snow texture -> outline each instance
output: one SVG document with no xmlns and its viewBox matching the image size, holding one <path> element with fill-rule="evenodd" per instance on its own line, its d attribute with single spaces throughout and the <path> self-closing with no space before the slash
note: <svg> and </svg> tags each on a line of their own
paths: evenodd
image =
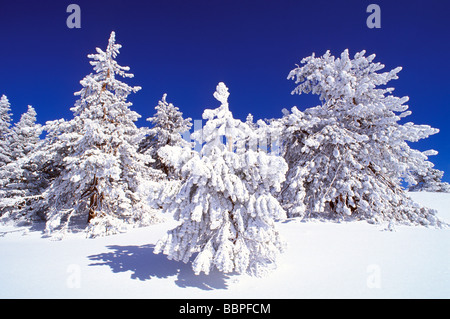
<svg viewBox="0 0 450 319">
<path fill-rule="evenodd" d="M 450 295 L 450 277 L 448 276 L 450 229 L 438 229 L 431 227 L 396 226 L 393 231 L 383 231 L 384 225 L 371 225 L 362 221 L 344 223 L 322 222 L 301 222 L 296 218 L 276 223 L 280 234 L 289 242 L 286 250 L 279 258 L 279 267 L 266 277 L 260 278 L 247 275 L 225 274 L 214 269 L 207 275 L 194 275 L 191 265 L 169 260 L 163 254 L 153 255 L 155 244 L 166 231 L 176 226 L 177 222 L 170 219 L 166 222 L 131 230 L 127 233 L 87 240 L 82 234 L 68 234 L 64 241 L 54 241 L 42 238 L 40 231 L 30 231 L 25 227 L 0 226 L 0 287 L 0 298 L 156 298 L 206 299 L 213 298 L 231 299 L 298 298 L 411 298 L 415 299 L 430 298 L 448 299 Z M 435 208 L 443 221 L 450 222 L 450 194 L 419 192 L 410 194 L 421 205 Z"/>
</svg>

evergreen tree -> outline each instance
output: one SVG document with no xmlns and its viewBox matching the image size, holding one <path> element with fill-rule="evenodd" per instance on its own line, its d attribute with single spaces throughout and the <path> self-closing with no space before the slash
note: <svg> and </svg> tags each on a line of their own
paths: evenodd
<svg viewBox="0 0 450 319">
<path fill-rule="evenodd" d="M 134 74 L 128 73 L 129 67 L 120 66 L 116 60 L 121 45 L 115 43 L 115 33 L 112 31 L 106 51 L 97 48 L 97 53 L 88 55 L 96 73 L 88 75 L 80 82 L 83 88 L 74 95 L 80 97 L 73 108 L 74 118 L 69 121 L 58 121 L 47 124 L 52 132 L 48 151 L 59 156 L 52 159 L 47 166 L 55 168 L 56 176 L 43 194 L 44 199 L 40 203 L 39 211 L 46 210 L 46 229 L 48 233 L 63 232 L 69 228 L 72 221 L 83 220 L 88 223 L 88 235 L 93 236 L 111 234 L 125 230 L 130 225 L 146 225 L 158 221 L 156 210 L 149 204 L 142 188 L 142 180 L 154 180 L 160 177 L 157 172 L 144 165 L 152 160 L 149 156 L 137 152 L 138 144 L 145 134 L 145 130 L 137 128 L 135 124 L 140 115 L 128 108 L 133 104 L 127 101 L 128 94 L 138 92 L 140 87 L 132 87 L 118 80 L 118 76 L 125 78 L 132 78 Z"/>
<path fill-rule="evenodd" d="M 439 224 L 434 211 L 421 207 L 410 199 L 400 185 L 403 180 L 409 182 L 413 181 L 412 172 L 426 169 L 432 165 L 427 159 L 427 153 L 412 149 L 407 142 L 414 142 L 439 131 L 426 125 L 400 124 L 398 120 L 410 114 L 406 104 L 408 97 L 400 98 L 392 95 L 393 88 L 382 88 L 390 81 L 398 78 L 397 74 L 402 68 L 397 68 L 388 72 L 378 73 L 385 65 L 373 62 L 375 55 L 365 56 L 365 51 L 359 52 L 351 59 L 346 49 L 337 59 L 328 52 L 318 59 L 313 55 L 302 60 L 302 64 L 290 72 L 288 79 L 294 80 L 297 85 L 292 94 L 312 93 L 319 95 L 322 105 L 308 109 L 303 112 L 294 107 L 291 113 L 284 117 L 285 126 L 283 140 L 284 157 L 290 166 L 280 198 L 291 216 L 325 216 L 329 218 L 358 218 L 378 222 L 385 220 L 421 224 Z"/>
<path fill-rule="evenodd" d="M 148 154 L 156 161 L 151 163 L 151 167 L 162 171 L 167 177 L 177 177 L 178 173 L 173 166 L 166 162 L 164 160 L 158 153 L 159 150 L 166 145 L 171 146 L 178 146 L 189 152 L 192 147 L 192 144 L 183 139 L 182 134 L 189 131 L 192 125 L 191 118 L 184 119 L 178 107 L 175 107 L 173 104 L 166 101 L 167 94 L 164 95 L 155 108 L 157 112 L 154 116 L 147 119 L 147 121 L 151 122 L 153 125 L 145 139 L 140 144 L 140 152 Z"/>
<path fill-rule="evenodd" d="M 29 105 L 26 113 L 22 114 L 20 121 L 13 127 L 11 137 L 11 152 L 13 160 L 16 160 L 23 157 L 28 155 L 31 152 L 39 145 L 41 141 L 39 137 L 42 132 L 42 127 L 40 124 L 36 124 L 36 117 L 37 113 L 33 107 Z"/>
<path fill-rule="evenodd" d="M 0 99 L 0 167 L 7 164 L 11 161 L 11 149 L 9 144 L 9 140 L 11 131 L 10 127 L 11 125 L 11 107 L 8 99 L 4 94 Z"/>
<path fill-rule="evenodd" d="M 182 223 L 166 235 L 155 247 L 155 253 L 163 252 L 168 258 L 187 263 L 193 254 L 199 252 L 192 264 L 195 274 L 202 272 L 208 273 L 214 268 L 226 273 L 235 271 L 239 273 L 247 272 L 260 276 L 271 266 L 275 266 L 276 256 L 283 250 L 283 244 L 273 221 L 286 217 L 284 211 L 272 193 L 279 190 L 287 168 L 285 161 L 280 157 L 269 155 L 262 151 L 247 149 L 244 145 L 253 132 L 247 124 L 233 118 L 228 106 L 228 88 L 220 82 L 213 96 L 222 104 L 218 109 L 204 111 L 203 116 L 207 121 L 202 130 L 193 133 L 194 139 L 205 142 L 201 150 L 201 154 L 196 154 L 182 166 L 181 171 L 185 181 L 172 205 L 167 208 Z M 176 146 L 172 158 L 176 161 Z"/>
<path fill-rule="evenodd" d="M 35 183 L 37 174 L 29 156 L 41 143 L 40 136 L 42 132 L 42 126 L 36 123 L 36 112 L 32 106 L 28 106 L 28 111 L 22 115 L 20 120 L 12 129 L 8 140 L 11 151 L 11 162 L 3 166 L 0 171 L 0 182 L 1 186 L 0 195 L 0 214 L 3 220 L 10 219 L 18 219 L 28 213 L 36 187 Z"/>
</svg>

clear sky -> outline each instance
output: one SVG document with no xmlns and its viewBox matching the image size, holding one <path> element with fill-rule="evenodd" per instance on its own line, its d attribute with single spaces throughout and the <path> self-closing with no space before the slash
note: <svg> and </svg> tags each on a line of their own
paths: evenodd
<svg viewBox="0 0 450 319">
<path fill-rule="evenodd" d="M 142 86 L 142 90 L 130 97 L 134 108 L 143 118 L 137 125 L 146 125 L 145 118 L 153 115 L 155 106 L 164 93 L 168 94 L 167 100 L 180 108 L 186 116 L 199 120 L 204 109 L 219 106 L 212 96 L 218 82 L 224 81 L 230 90 L 230 108 L 236 118 L 244 119 L 251 112 L 255 119 L 281 117 L 281 108 L 290 108 L 295 105 L 302 109 L 319 104 L 317 96 L 290 96 L 294 83 L 286 79 L 288 73 L 303 58 L 314 52 L 320 56 L 328 49 L 336 56 L 348 47 L 351 55 L 363 49 L 369 54 L 375 53 L 378 61 L 386 65 L 386 70 L 399 66 L 403 67 L 399 80 L 391 82 L 397 96 L 408 95 L 410 108 L 413 114 L 405 119 L 418 124 L 428 124 L 441 130 L 439 134 L 412 146 L 421 150 L 436 149 L 440 154 L 431 158 L 437 168 L 446 172 L 443 180 L 450 181 L 450 22 L 450 1 L 440 0 L 308 0 L 261 0 L 257 1 L 235 0 L 148 0 L 69 0 L 11 1 L 1 0 L 0 5 L 0 94 L 6 94 L 11 103 L 16 122 L 30 103 L 38 112 L 38 122 L 71 117 L 70 109 L 75 100 L 73 93 L 81 89 L 79 81 L 92 70 L 86 55 L 95 52 L 95 46 L 105 49 L 110 32 L 115 30 L 117 42 L 123 45 L 118 60 L 119 64 L 130 66 L 135 77 L 126 83 Z M 381 29 L 368 29 L 366 7 L 373 2 L 381 7 Z M 81 7 L 81 28 L 68 29 L 66 7 L 73 2 Z"/>
</svg>

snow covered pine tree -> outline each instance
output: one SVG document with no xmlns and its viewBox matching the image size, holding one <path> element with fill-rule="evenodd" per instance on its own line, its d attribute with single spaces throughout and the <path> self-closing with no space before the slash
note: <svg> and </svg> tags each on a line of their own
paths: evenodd
<svg viewBox="0 0 450 319">
<path fill-rule="evenodd" d="M 247 272 L 257 276 L 263 275 L 271 266 L 275 267 L 276 257 L 283 249 L 283 243 L 273 221 L 285 218 L 285 212 L 271 192 L 280 190 L 288 166 L 281 157 L 269 155 L 262 151 L 245 148 L 246 140 L 254 133 L 247 124 L 233 118 L 228 106 L 228 89 L 223 83 L 219 83 L 213 96 L 222 104 L 219 108 L 212 110 L 208 109 L 204 111 L 203 116 L 207 121 L 203 129 L 193 132 L 193 138 L 198 141 L 205 141 L 200 154 L 196 154 L 180 169 L 185 181 L 177 197 L 167 211 L 174 212 L 174 217 L 182 223 L 157 243 L 154 252 L 166 254 L 171 259 L 187 263 L 194 253 L 198 253 L 192 264 L 195 274 L 202 272 L 208 273 L 215 268 L 224 273 L 236 272 L 241 273 Z M 166 154 L 174 162 L 178 161 L 177 148 L 173 148 L 172 156 L 169 156 L 170 147 L 165 147 Z"/>
<path fill-rule="evenodd" d="M 158 153 L 161 148 L 167 145 L 170 146 L 177 146 L 188 152 L 187 157 L 191 153 L 190 150 L 192 147 L 191 143 L 183 139 L 182 134 L 189 131 L 192 125 L 191 118 L 184 119 L 178 107 L 175 107 L 173 104 L 166 101 L 167 94 L 164 95 L 155 108 L 157 111 L 155 115 L 146 120 L 154 124 L 140 144 L 139 151 L 143 153 L 148 153 L 155 161 L 150 166 L 161 171 L 169 178 L 178 177 L 179 173 L 170 163 L 166 163 Z M 181 153 L 178 156 L 183 157 Z"/>
<path fill-rule="evenodd" d="M 440 224 L 433 210 L 421 207 L 410 199 L 400 185 L 403 180 L 415 184 L 413 172 L 428 170 L 433 165 L 427 159 L 429 153 L 411 149 L 407 142 L 415 142 L 439 131 L 426 125 L 400 124 L 398 120 L 410 114 L 406 104 L 408 97 L 399 98 L 392 95 L 393 88 L 378 88 L 385 85 L 391 80 L 398 78 L 399 67 L 388 72 L 378 73 L 385 65 L 373 62 L 375 55 L 365 56 L 365 51 L 356 53 L 353 59 L 349 58 L 348 50 L 345 50 L 337 59 L 328 51 L 321 57 L 310 56 L 302 60 L 302 64 L 290 72 L 288 78 L 294 80 L 298 85 L 291 94 L 311 93 L 319 95 L 322 105 L 307 109 L 303 113 L 294 106 L 291 113 L 284 117 L 285 128 L 283 139 L 284 157 L 290 167 L 280 197 L 290 216 L 321 216 L 334 219 L 347 218 L 365 219 L 374 222 L 388 221 L 412 224 L 435 225 Z"/>
<path fill-rule="evenodd" d="M 11 155 L 14 160 L 27 156 L 31 152 L 41 143 L 41 139 L 39 137 L 42 132 L 42 126 L 36 123 L 36 118 L 37 114 L 34 108 L 30 105 L 28 105 L 27 112 L 23 113 L 20 120 L 13 128 L 11 134 Z"/>
<path fill-rule="evenodd" d="M 22 115 L 20 121 L 12 128 L 8 141 L 11 151 L 10 157 L 11 162 L 4 166 L 0 170 L 0 214 L 4 219 L 19 219 L 24 215 L 26 215 L 35 192 L 37 185 L 35 184 L 38 174 L 35 167 L 29 157 L 32 152 L 40 146 L 42 141 L 39 137 L 42 132 L 42 126 L 36 123 L 36 111 L 32 106 L 28 106 L 27 112 Z"/>
<path fill-rule="evenodd" d="M 10 113 L 11 107 L 8 99 L 4 94 L 0 99 L 0 168 L 11 161 L 11 154 L 10 156 L 11 151 L 9 141 L 11 130 L 10 128 L 11 124 L 11 118 L 12 114 Z"/>
<path fill-rule="evenodd" d="M 69 121 L 56 121 L 49 124 L 53 139 L 51 152 L 56 153 L 59 148 L 64 148 L 62 163 L 58 175 L 44 192 L 42 204 L 46 207 L 46 229 L 48 233 L 58 232 L 62 235 L 68 228 L 71 221 L 76 221 L 84 227 L 88 221 L 87 231 L 90 236 L 107 235 L 125 230 L 129 226 L 147 225 L 158 221 L 157 210 L 150 206 L 143 194 L 141 181 L 159 179 L 160 174 L 145 164 L 152 161 L 150 156 L 137 152 L 138 145 L 145 134 L 145 130 L 137 128 L 134 122 L 141 116 L 130 110 L 131 103 L 126 101 L 129 94 L 137 92 L 141 87 L 131 87 L 117 79 L 116 75 L 126 78 L 132 78 L 134 74 L 126 73 L 130 68 L 118 65 L 115 59 L 119 53 L 120 45 L 115 43 L 115 33 L 111 32 L 106 52 L 97 48 L 97 54 L 88 55 L 95 70 L 95 74 L 89 74 L 80 82 L 83 88 L 74 95 L 80 96 L 73 108 L 74 118 Z"/>
<path fill-rule="evenodd" d="M 193 144 L 182 138 L 184 133 L 188 134 L 192 125 L 191 118 L 184 119 L 178 107 L 166 101 L 167 94 L 164 95 L 155 108 L 157 112 L 154 116 L 146 119 L 153 124 L 152 128 L 148 130 L 148 134 L 141 142 L 139 146 L 139 152 L 150 155 L 155 161 L 147 164 L 151 167 L 161 172 L 164 177 L 163 180 L 158 181 L 158 187 L 152 187 L 150 182 L 147 188 L 149 199 L 155 201 L 162 208 L 173 201 L 174 197 L 181 187 L 181 178 L 180 167 L 193 156 L 194 151 L 192 150 Z M 169 149 L 178 148 L 177 154 L 178 158 L 177 165 L 166 159 L 165 146 L 169 146 Z"/>
</svg>

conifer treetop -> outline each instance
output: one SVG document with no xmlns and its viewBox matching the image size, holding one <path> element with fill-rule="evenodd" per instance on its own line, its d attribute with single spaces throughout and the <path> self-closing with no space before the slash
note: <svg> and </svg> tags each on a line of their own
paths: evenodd
<svg viewBox="0 0 450 319">
<path fill-rule="evenodd" d="M 140 86 L 131 86 L 117 79 L 116 75 L 125 78 L 132 78 L 135 76 L 131 73 L 126 73 L 131 69 L 127 66 L 120 66 L 115 59 L 120 52 L 121 45 L 115 43 L 115 34 L 113 30 L 109 39 L 106 51 L 96 47 L 97 54 L 88 54 L 88 58 L 93 60 L 89 62 L 94 68 L 95 74 L 89 74 L 79 82 L 84 87 L 79 91 L 74 93 L 75 96 L 80 96 L 80 99 L 75 103 L 75 107 L 71 109 L 76 115 L 81 113 L 92 104 L 113 104 L 116 102 L 125 102 L 129 94 L 138 92 L 141 88 Z M 135 113 L 133 121 L 136 121 L 140 116 Z M 127 102 L 125 106 L 130 106 L 131 102 Z"/>
<path fill-rule="evenodd" d="M 0 99 L 0 139 L 2 139 L 4 134 L 6 134 L 8 130 L 11 125 L 11 116 L 12 116 L 10 103 L 6 95 L 2 95 Z"/>
</svg>

